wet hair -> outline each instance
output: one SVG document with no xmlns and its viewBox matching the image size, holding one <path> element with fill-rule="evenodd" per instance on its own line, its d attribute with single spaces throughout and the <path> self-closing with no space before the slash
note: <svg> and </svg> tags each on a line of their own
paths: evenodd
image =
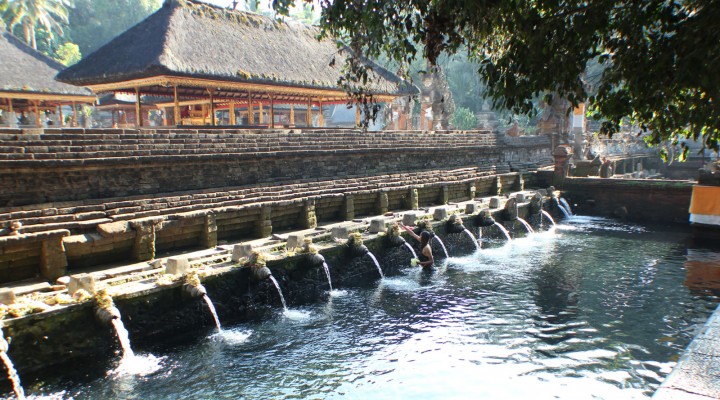
<svg viewBox="0 0 720 400">
<path fill-rule="evenodd" d="M 429 242 L 432 237 L 432 235 L 430 232 L 426 231 L 422 231 L 420 234 L 421 248 L 424 248 Z"/>
</svg>

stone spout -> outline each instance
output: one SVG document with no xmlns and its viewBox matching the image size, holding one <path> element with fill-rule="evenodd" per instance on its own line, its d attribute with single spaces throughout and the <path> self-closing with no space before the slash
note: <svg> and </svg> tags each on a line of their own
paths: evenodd
<svg viewBox="0 0 720 400">
<path fill-rule="evenodd" d="M 208 294 L 206 289 L 202 284 L 198 285 L 184 284 L 183 286 L 183 290 L 192 298 L 200 298 Z"/>
<path fill-rule="evenodd" d="M 474 224 L 479 227 L 486 227 L 493 226 L 496 222 L 492 216 L 491 213 L 486 210 L 483 210 L 474 220 Z"/>
<path fill-rule="evenodd" d="M 466 229 L 463 223 L 461 218 L 454 214 L 450 216 L 445 224 L 446 233 L 451 234 L 461 233 Z"/>
<path fill-rule="evenodd" d="M 191 272 L 184 275 L 184 282 L 183 289 L 184 293 L 188 295 L 192 298 L 199 298 L 203 296 L 207 295 L 207 289 L 202 285 L 198 276 L 195 272 Z"/>
<path fill-rule="evenodd" d="M 255 267 L 251 268 L 251 273 L 254 278 L 258 281 L 264 280 L 268 278 L 272 275 L 270 269 L 267 267 Z"/>
<path fill-rule="evenodd" d="M 109 307 L 102 307 L 98 306 L 95 310 L 95 314 L 98 320 L 103 324 L 107 325 L 111 324 L 112 320 L 116 319 L 120 319 L 120 312 L 114 305 Z"/>
<path fill-rule="evenodd" d="M 518 213 L 517 202 L 515 198 L 510 198 L 506 203 L 503 212 L 503 219 L 506 221 L 514 221 L 518 219 Z"/>
<path fill-rule="evenodd" d="M 308 253 L 306 256 L 308 260 L 309 263 L 314 266 L 318 266 L 325 262 L 325 258 L 320 254 L 316 253 Z"/>
<path fill-rule="evenodd" d="M 529 213 L 532 215 L 536 215 L 541 213 L 543 204 L 543 197 L 541 194 L 537 193 L 535 194 L 534 194 L 530 201 L 529 208 Z"/>
</svg>

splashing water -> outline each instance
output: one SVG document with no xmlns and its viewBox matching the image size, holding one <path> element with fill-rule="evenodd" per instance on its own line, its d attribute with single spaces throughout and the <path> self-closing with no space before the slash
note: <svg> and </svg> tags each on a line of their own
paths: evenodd
<svg viewBox="0 0 720 400">
<path fill-rule="evenodd" d="M 546 217 L 552 224 L 553 228 L 557 227 L 556 226 L 556 224 L 554 220 L 550 214 L 546 211 L 545 210 L 541 210 L 542 215 Z"/>
<path fill-rule="evenodd" d="M 418 258 L 416 253 L 412 246 L 403 238 L 401 236 L 400 239 L 402 239 L 403 243 L 409 250 L 414 258 Z"/>
<path fill-rule="evenodd" d="M 123 358 L 129 358 L 134 357 L 134 353 L 131 347 L 129 338 L 129 334 L 122 321 L 120 318 L 113 318 L 111 322 L 115 330 L 123 352 Z"/>
<path fill-rule="evenodd" d="M 152 355 L 144 356 L 136 356 L 131 347 L 128 332 L 120 318 L 114 318 L 111 322 L 115 330 L 123 352 L 122 358 L 118 366 L 115 370 L 109 372 L 109 375 L 123 376 L 132 375 L 148 375 L 158 371 L 161 367 L 160 363 L 162 359 Z"/>
<path fill-rule="evenodd" d="M 381 279 L 384 279 L 385 277 L 383 272 L 377 259 L 373 253 L 369 251 L 366 254 L 372 259 L 375 265 L 376 266 L 381 277 Z"/>
<path fill-rule="evenodd" d="M 565 212 L 567 217 L 572 216 L 573 216 L 572 210 L 570 205 L 564 198 L 560 197 L 558 201 L 559 203 L 557 204 L 561 205 Z"/>
<path fill-rule="evenodd" d="M 503 225 L 497 222 L 495 222 L 494 225 L 503 232 L 503 233 L 508 241 L 512 241 L 512 239 L 509 232 L 507 230 Z"/>
<path fill-rule="evenodd" d="M 446 258 L 449 258 L 449 254 L 445 245 L 441 239 L 436 235 L 432 237 L 432 239 L 436 239 L 437 241 L 440 245 L 443 250 L 444 253 Z"/>
<path fill-rule="evenodd" d="M 463 232 L 470 238 L 475 246 L 476 251 L 481 249 L 480 248 L 477 240 L 470 231 L 466 228 L 465 228 Z"/>
<path fill-rule="evenodd" d="M 520 221 L 527 231 L 529 233 L 534 233 L 534 230 L 527 221 L 519 217 L 518 216 L 518 221 Z"/>
<path fill-rule="evenodd" d="M 331 293 L 333 290 L 330 273 L 329 268 L 329 267 L 326 262 L 325 263 L 324 261 L 322 265 L 324 270 L 327 277 L 328 282 L 330 291 Z"/>
<path fill-rule="evenodd" d="M 559 210 L 560 209 L 566 219 L 571 217 L 569 216 L 571 216 L 567 209 L 563 206 L 557 198 L 556 197 L 555 202 L 557 206 Z"/>
<path fill-rule="evenodd" d="M 21 400 L 25 399 L 25 396 L 23 388 L 20 383 L 20 379 L 15 368 L 8 355 L 4 351 L 0 351 L 0 357 L 5 365 L 8 373 L 8 377 L 10 380 L 17 398 Z"/>
<path fill-rule="evenodd" d="M 288 308 L 285 300 L 278 282 L 277 281 L 272 274 L 268 277 L 272 282 L 277 290 L 278 293 L 280 297 L 284 310 L 285 314 L 286 313 L 288 312 Z"/>
<path fill-rule="evenodd" d="M 203 295 L 203 299 L 206 303 L 214 319 L 218 331 L 222 331 L 222 328 L 215 308 L 214 305 L 211 300 L 207 295 Z"/>
</svg>

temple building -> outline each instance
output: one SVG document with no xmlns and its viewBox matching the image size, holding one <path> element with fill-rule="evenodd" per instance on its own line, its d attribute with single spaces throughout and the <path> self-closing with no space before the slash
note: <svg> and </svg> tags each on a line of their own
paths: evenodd
<svg viewBox="0 0 720 400">
<path fill-rule="evenodd" d="M 330 39 L 318 40 L 319 30 L 295 21 L 281 21 L 258 14 L 222 8 L 191 0 L 167 0 L 159 10 L 78 63 L 57 75 L 59 81 L 89 88 L 96 93 L 123 93 L 135 95 L 135 113 L 138 126 L 149 125 L 142 104 L 144 96 L 168 99 L 156 103 L 165 125 L 220 125 L 262 127 L 324 126 L 323 107 L 334 104 L 347 104 L 349 99 L 346 89 L 339 85 L 344 63 L 351 54 L 349 49 Z M 362 59 L 361 63 L 370 68 L 367 90 L 376 102 L 388 102 L 398 97 L 412 95 L 418 92 L 417 88 L 375 63 Z M 276 105 L 284 105 L 282 113 L 276 112 Z"/>
<path fill-rule="evenodd" d="M 94 103 L 96 98 L 90 90 L 56 81 L 53 77 L 65 67 L 48 57 L 31 48 L 8 32 L 0 30 L 0 126 L 10 126 L 45 127 L 49 125 L 64 126 L 67 119 L 68 125 L 77 125 L 77 110 L 80 105 Z M 63 105 L 68 111 L 63 115 Z"/>
</svg>

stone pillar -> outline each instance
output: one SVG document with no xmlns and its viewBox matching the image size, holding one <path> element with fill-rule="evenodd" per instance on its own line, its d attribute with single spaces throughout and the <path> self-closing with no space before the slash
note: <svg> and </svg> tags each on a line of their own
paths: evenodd
<svg viewBox="0 0 720 400">
<path fill-rule="evenodd" d="M 350 221 L 354 219 L 355 217 L 354 196 L 355 195 L 345 195 L 344 197 L 345 211 L 345 219 L 346 221 Z"/>
<path fill-rule="evenodd" d="M 378 211 L 380 215 L 384 214 L 388 212 L 389 201 L 387 192 L 383 191 L 380 191 L 378 197 Z"/>
<path fill-rule="evenodd" d="M 449 187 L 445 185 L 444 184 L 441 188 L 441 196 L 440 200 L 441 204 L 448 204 L 449 202 Z"/>
<path fill-rule="evenodd" d="M 213 214 L 207 214 L 204 218 L 204 228 L 201 235 L 201 245 L 205 248 L 213 248 L 217 246 L 217 231 L 216 216 Z"/>
<path fill-rule="evenodd" d="M 271 236 L 272 232 L 272 222 L 271 218 L 272 214 L 272 208 L 269 206 L 262 206 L 259 219 L 256 224 L 256 237 L 262 238 Z"/>
<path fill-rule="evenodd" d="M 554 186 L 560 186 L 568 174 L 569 168 L 569 161 L 573 154 L 571 146 L 565 145 L 557 146 L 553 152 L 554 162 L 554 166 L 553 179 L 552 181 Z"/>
<path fill-rule="evenodd" d="M 475 199 L 476 195 L 476 186 L 474 182 L 472 182 L 469 184 L 468 191 L 470 199 L 471 200 Z"/>
<path fill-rule="evenodd" d="M 494 195 L 501 195 L 502 193 L 502 180 L 500 176 L 495 176 L 495 177 L 493 181 L 493 186 L 491 189 L 491 194 Z"/>
<path fill-rule="evenodd" d="M 62 240 L 63 236 L 57 235 L 48 238 L 42 241 L 41 250 L 40 274 L 44 279 L 53 281 L 58 278 L 66 274 L 66 268 L 68 264 L 65 249 Z"/>
<path fill-rule="evenodd" d="M 163 219 L 149 218 L 131 221 L 130 220 L 130 225 L 136 232 L 135 240 L 132 251 L 133 259 L 137 261 L 145 261 L 155 259 L 155 243 L 157 226 Z"/>
<path fill-rule="evenodd" d="M 300 228 L 307 229 L 313 228 L 317 227 L 317 219 L 315 211 L 315 200 L 306 200 L 303 205 L 303 210 L 300 223 Z"/>
<path fill-rule="evenodd" d="M 518 191 L 523 191 L 524 189 L 524 182 L 523 173 L 521 170 L 519 173 L 518 171 L 518 176 L 514 186 L 513 190 Z"/>
<path fill-rule="evenodd" d="M 416 188 L 411 188 L 409 192 L 409 208 L 414 210 L 419 209 L 419 198 L 418 189 Z"/>
</svg>

